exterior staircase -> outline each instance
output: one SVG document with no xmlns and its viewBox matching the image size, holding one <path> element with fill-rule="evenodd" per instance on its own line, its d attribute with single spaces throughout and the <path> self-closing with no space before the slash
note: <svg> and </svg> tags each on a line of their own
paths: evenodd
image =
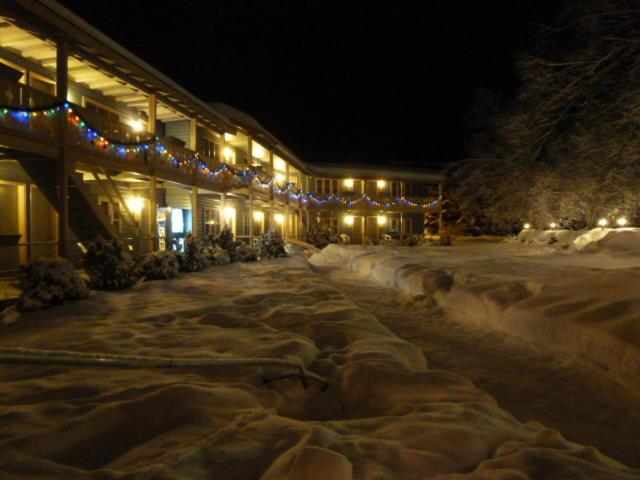
<svg viewBox="0 0 640 480">
<path fill-rule="evenodd" d="M 68 203 L 69 227 L 74 237 L 75 242 L 86 243 L 93 240 L 98 234 L 106 238 L 120 238 L 108 215 L 101 207 L 98 202 L 97 196 L 92 193 L 89 186 L 85 184 L 80 174 L 71 171 L 68 180 Z M 58 185 L 56 170 L 45 163 L 51 160 L 33 159 L 20 159 L 19 162 L 53 207 L 57 209 Z"/>
</svg>

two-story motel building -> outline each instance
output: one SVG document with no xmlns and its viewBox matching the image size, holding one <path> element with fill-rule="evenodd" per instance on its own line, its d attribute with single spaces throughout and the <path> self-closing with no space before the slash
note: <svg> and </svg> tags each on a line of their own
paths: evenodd
<svg viewBox="0 0 640 480">
<path fill-rule="evenodd" d="M 424 214 L 437 211 L 443 176 L 430 171 L 350 165 L 310 165 L 299 158 L 252 117 L 225 104 L 207 104 L 53 0 L 16 0 L 0 4 L 0 272 L 13 272 L 20 263 L 39 257 L 64 256 L 77 260 L 84 245 L 98 235 L 121 238 L 131 250 L 143 253 L 180 244 L 188 231 L 201 238 L 229 225 L 237 238 L 251 242 L 270 228 L 278 228 L 287 239 L 304 239 L 308 229 L 319 223 L 331 226 L 335 232 L 348 234 L 352 243 L 379 242 L 385 235 L 400 236 L 423 232 Z"/>
</svg>

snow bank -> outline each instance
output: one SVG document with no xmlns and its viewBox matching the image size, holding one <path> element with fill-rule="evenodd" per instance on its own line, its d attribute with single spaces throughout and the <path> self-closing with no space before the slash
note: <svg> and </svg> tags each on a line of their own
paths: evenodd
<svg viewBox="0 0 640 480">
<path fill-rule="evenodd" d="M 590 258 L 591 264 L 582 266 L 583 256 L 556 253 L 524 255 L 520 249 L 503 244 L 494 246 L 473 246 L 446 248 L 406 249 L 370 249 L 331 245 L 309 259 L 316 266 L 335 265 L 341 262 L 343 266 L 388 287 L 397 288 L 413 296 L 432 296 L 459 321 L 502 330 L 559 349 L 586 356 L 624 375 L 640 376 L 640 297 L 636 294 L 640 281 L 640 258 L 635 258 L 634 262 L 610 264 L 607 257 Z M 634 230 L 611 230 L 598 239 L 596 233 L 588 232 L 588 242 L 580 234 L 574 238 L 581 250 L 617 252 L 632 251 L 638 231 Z"/>
<path fill-rule="evenodd" d="M 605 228 L 603 229 L 594 229 L 582 234 L 573 241 L 573 246 L 575 250 L 581 253 L 598 253 L 621 254 L 633 254 L 640 255 L 640 228 L 629 228 L 609 229 Z"/>
<path fill-rule="evenodd" d="M 574 231 L 566 230 L 541 230 L 533 229 L 521 231 L 512 243 L 519 244 L 531 248 L 546 248 L 550 250 L 564 249 L 572 252 L 589 253 L 632 254 L 640 254 L 640 228 L 596 228 L 589 230 Z"/>
<path fill-rule="evenodd" d="M 301 259 L 291 258 L 280 261 L 229 265 L 163 282 L 147 282 L 130 291 L 94 293 L 89 300 L 10 318 L 0 325 L 1 346 L 180 356 L 230 355 L 281 357 L 292 355 L 302 359 L 310 371 L 329 378 L 332 386 L 325 390 L 312 383 L 305 389 L 299 380 L 268 369 L 132 370 L 0 365 L 0 471 L 8 479 L 103 479 L 140 478 L 159 480 L 224 478 L 229 479 L 295 480 L 406 479 L 568 478 L 598 480 L 638 478 L 639 474 L 589 448 L 565 440 L 559 433 L 535 423 L 522 424 L 497 406 L 492 398 L 461 376 L 429 368 L 420 349 L 396 337 L 372 316 L 314 274 Z M 378 250 L 370 259 L 384 263 L 384 253 Z M 394 261 L 404 255 L 402 250 L 391 255 Z M 341 250 L 342 259 L 351 257 Z"/>
</svg>

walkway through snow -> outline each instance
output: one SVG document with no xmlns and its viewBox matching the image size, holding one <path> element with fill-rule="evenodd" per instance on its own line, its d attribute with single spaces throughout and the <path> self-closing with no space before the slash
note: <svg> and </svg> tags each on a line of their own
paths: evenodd
<svg viewBox="0 0 640 480">
<path fill-rule="evenodd" d="M 493 330 L 479 328 L 452 321 L 432 299 L 413 299 L 395 290 L 364 279 L 350 270 L 325 266 L 316 270 L 358 305 L 372 313 L 387 327 L 397 335 L 421 348 L 429 360 L 430 367 L 452 371 L 469 378 L 480 388 L 492 394 L 501 406 L 523 421 L 536 420 L 561 431 L 571 440 L 595 446 L 610 456 L 632 466 L 640 467 L 640 391 L 634 392 L 600 371 L 590 362 L 571 354 L 559 359 L 557 350 L 550 352 L 542 346 Z"/>
</svg>

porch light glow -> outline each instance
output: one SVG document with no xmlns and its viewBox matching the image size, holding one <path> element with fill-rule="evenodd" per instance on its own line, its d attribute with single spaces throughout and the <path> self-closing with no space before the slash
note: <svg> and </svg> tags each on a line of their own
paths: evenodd
<svg viewBox="0 0 640 480">
<path fill-rule="evenodd" d="M 223 211 L 223 215 L 226 221 L 230 221 L 231 219 L 235 217 L 235 212 L 236 212 L 235 208 L 229 207 L 225 207 Z"/>
<path fill-rule="evenodd" d="M 386 185 L 386 181 L 384 180 L 379 180 L 378 179 L 377 184 L 378 189 L 384 189 Z"/>
<path fill-rule="evenodd" d="M 524 229 L 527 230 L 531 228 L 531 227 L 530 223 L 525 223 L 523 226 Z"/>
<path fill-rule="evenodd" d="M 616 222 L 618 226 L 623 227 L 627 225 L 628 224 L 628 220 L 624 217 L 619 217 Z"/>
<path fill-rule="evenodd" d="M 253 217 L 254 221 L 259 222 L 261 222 L 264 218 L 264 212 L 260 211 L 254 211 L 253 213 Z"/>
<path fill-rule="evenodd" d="M 354 180 L 352 179 L 345 179 L 343 182 L 345 187 L 350 189 L 353 188 L 354 184 Z"/>
<path fill-rule="evenodd" d="M 386 225 L 387 221 L 387 217 L 384 215 L 378 215 L 377 218 L 377 224 L 380 226 Z"/>
<path fill-rule="evenodd" d="M 552 221 L 549 225 L 550 228 L 553 229 L 557 228 L 557 223 L 553 222 Z"/>
<path fill-rule="evenodd" d="M 229 161 L 232 159 L 233 155 L 233 150 L 229 147 L 228 146 L 223 148 L 223 157 L 225 161 Z"/>
<path fill-rule="evenodd" d="M 143 123 L 139 120 L 135 120 L 130 123 L 131 128 L 136 132 L 141 132 L 144 130 L 144 126 Z"/>
<path fill-rule="evenodd" d="M 134 214 L 139 215 L 142 210 L 144 204 L 144 200 L 142 198 L 138 197 L 131 197 L 126 200 L 127 207 L 134 213 Z"/>
<path fill-rule="evenodd" d="M 254 142 L 252 145 L 252 156 L 259 159 L 263 159 L 265 156 L 265 149 L 260 145 Z"/>
<path fill-rule="evenodd" d="M 275 216 L 274 214 L 274 219 L 277 224 L 283 224 L 285 220 L 285 216 L 282 214 L 276 214 Z"/>
<path fill-rule="evenodd" d="M 603 218 L 602 218 L 597 221 L 598 226 L 603 227 L 607 226 L 608 222 L 609 223 L 607 219 Z"/>
<path fill-rule="evenodd" d="M 351 226 L 354 224 L 354 217 L 351 215 L 345 215 L 343 218 L 345 224 Z"/>
</svg>

